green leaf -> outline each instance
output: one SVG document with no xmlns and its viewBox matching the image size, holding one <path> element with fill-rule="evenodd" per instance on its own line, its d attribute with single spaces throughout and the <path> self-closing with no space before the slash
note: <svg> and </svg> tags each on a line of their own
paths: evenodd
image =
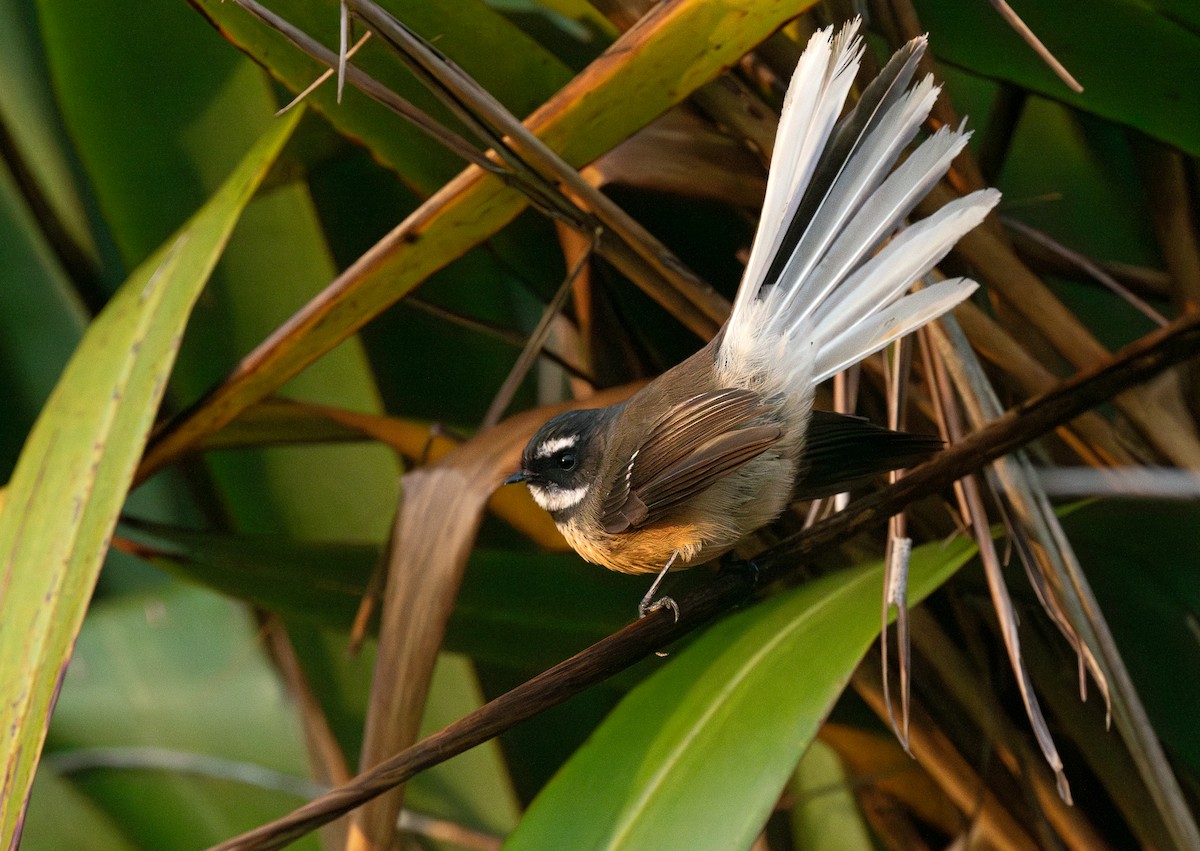
<svg viewBox="0 0 1200 851">
<path fill-rule="evenodd" d="M 70 142 L 56 113 L 57 107 L 40 42 L 35 4 L 29 0 L 0 0 L 0 126 L 7 137 L 5 159 L 18 162 L 26 172 L 27 189 L 42 198 L 46 205 L 45 214 L 53 218 L 62 231 L 60 235 L 79 255 L 79 259 L 92 267 L 100 264 L 99 250 L 88 223 L 83 190 L 77 184 L 71 161 Z"/>
<path fill-rule="evenodd" d="M 795 847 L 809 851 L 869 851 L 873 848 L 870 833 L 854 798 L 852 783 L 835 750 L 820 739 L 813 741 L 800 763 L 792 779 L 791 790 L 797 801 L 792 811 L 792 836 Z"/>
<path fill-rule="evenodd" d="M 138 261 L 212 194 L 250 144 L 276 121 L 277 90 L 262 69 L 221 42 L 206 23 L 182 3 L 150 4 L 121 3 L 84 10 L 68 0 L 40 0 L 46 40 L 63 112 L 117 244 L 131 264 Z M 281 173 L 294 177 L 290 154 L 304 143 L 306 119 L 272 177 L 271 192 L 260 192 L 244 213 L 193 315 L 170 382 L 168 406 L 184 408 L 230 372 L 241 358 L 337 274 L 305 181 L 276 182 Z M 383 535 L 395 501 L 397 468 L 389 452 L 376 446 L 339 446 L 211 454 L 204 459 L 224 511 L 236 529 L 286 529 L 308 537 L 372 539 Z M 377 410 L 380 402 L 360 341 L 352 339 L 288 384 L 287 393 L 357 410 Z M 167 499 L 128 506 L 135 515 L 172 520 Z M 312 476 L 313 469 L 336 470 L 336 475 Z"/>
<path fill-rule="evenodd" d="M 155 415 L 190 311 L 243 209 L 294 128 L 299 115 L 280 122 L 259 140 L 221 189 L 174 238 L 138 268 L 88 330 L 29 436 L 13 476 L 0 524 L 0 621 L 8 627 L 0 637 L 0 691 L 7 696 L 0 710 L 0 747 L 5 769 L 0 801 L 0 846 L 9 847 L 17 828 L 44 738 L 55 691 L 81 623 L 114 526 Z"/>
<path fill-rule="evenodd" d="M 629 694 L 533 803 L 505 849 L 660 849 L 666 836 L 678 848 L 748 848 L 761 830 L 787 780 L 879 629 L 882 563 L 840 572 L 780 595 L 718 623 Z M 919 602 L 973 554 L 975 545 L 961 538 L 950 546 L 928 545 L 913 551 L 909 581 L 910 601 Z"/>
<path fill-rule="evenodd" d="M 0 420 L 0 480 L 7 480 L 22 443 L 72 351 L 80 340 L 88 315 L 74 295 L 71 284 L 57 262 L 38 225 L 8 170 L 0 166 L 0 245 L 4 246 L 0 268 L 5 283 L 0 288 L 0 392 L 5 400 L 5 414 Z"/>
<path fill-rule="evenodd" d="M 202 848 L 263 821 L 310 796 L 302 733 L 295 706 L 266 657 L 256 621 L 244 607 L 206 591 L 173 584 L 151 593 L 129 594 L 95 603 L 84 626 L 55 711 L 39 778 L 49 768 L 66 776 L 141 848 Z"/>
<path fill-rule="evenodd" d="M 935 34 L 930 47 L 940 58 L 986 76 L 1008 81 L 1098 115 L 1133 127 L 1195 155 L 1200 153 L 1200 88 L 1194 84 L 1200 63 L 1200 36 L 1143 5 L 1122 0 L 1065 0 L 1022 4 L 1018 10 L 1025 22 L 1084 87 L 1082 94 L 1070 91 L 1007 23 L 992 10 L 958 0 L 917 0 L 916 5 L 922 25 Z"/>
<path fill-rule="evenodd" d="M 519 553 L 478 549 L 472 553 L 447 636 L 447 648 L 499 666 L 528 671 L 548 667 L 620 627 L 631 615 L 645 583 L 586 565 L 574 554 Z M 173 574 L 280 613 L 341 631 L 350 627 L 371 574 L 381 557 L 381 548 L 375 545 L 305 541 L 279 535 L 226 535 L 145 524 L 125 524 L 119 533 L 133 542 L 139 554 Z"/>
<path fill-rule="evenodd" d="M 275 101 L 260 72 L 229 51 L 213 50 L 205 27 L 181 3 L 81 5 L 70 0 L 37 0 L 38 18 L 58 107 L 105 222 L 128 270 L 141 263 L 211 195 L 264 130 Z M 244 98 L 247 82 L 260 85 L 257 103 Z"/>
<path fill-rule="evenodd" d="M 1195 33 L 1200 34 L 1200 7 L 1191 0 L 1149 0 L 1149 5 L 1158 10 L 1166 18 Z"/>
<path fill-rule="evenodd" d="M 1083 566 L 1156 731 L 1173 758 L 1196 774 L 1200 772 L 1200 742 L 1195 733 L 1196 720 L 1200 715 L 1200 681 L 1193 675 L 1200 665 L 1200 645 L 1195 627 L 1200 616 L 1200 588 L 1194 578 L 1195 553 L 1200 552 L 1200 506 L 1194 502 L 1107 500 L 1089 505 L 1064 519 L 1064 527 Z M 1114 535 L 1113 530 L 1136 530 L 1134 534 Z"/>
<path fill-rule="evenodd" d="M 26 851 L 57 851 L 68 848 L 78 851 L 135 851 L 137 847 L 113 820 L 93 801 L 57 772 L 43 764 L 37 773 L 23 830 L 22 848 Z M 70 813 L 70 818 L 64 818 L 63 813 Z"/>
<path fill-rule="evenodd" d="M 478 0 L 430 0 L 420 3 L 383 3 L 415 31 L 436 42 L 438 48 L 481 83 L 514 114 L 525 117 L 571 78 L 569 69 L 503 17 Z M 340 104 L 332 79 L 305 99 L 343 134 L 368 146 L 374 155 L 400 175 L 406 184 L 425 196 L 432 193 L 464 167 L 463 161 L 394 113 L 347 85 Z M 190 0 L 227 38 L 266 67 L 294 93 L 307 88 L 327 67 L 308 57 L 236 4 L 210 0 Z M 434 96 L 411 74 L 379 38 L 374 38 L 354 56 L 353 63 L 395 92 L 447 125 L 466 133 Z M 338 43 L 337 8 L 322 0 L 292 0 L 271 6 L 274 11 L 327 47 Z"/>
</svg>

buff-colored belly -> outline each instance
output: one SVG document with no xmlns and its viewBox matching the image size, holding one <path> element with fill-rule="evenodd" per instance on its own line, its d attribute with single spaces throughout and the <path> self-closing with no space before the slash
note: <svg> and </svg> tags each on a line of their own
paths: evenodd
<svg viewBox="0 0 1200 851">
<path fill-rule="evenodd" d="M 717 549 L 692 527 L 686 529 L 678 524 L 663 524 L 613 535 L 604 533 L 598 536 L 582 536 L 575 524 L 562 524 L 558 527 L 568 542 L 585 560 L 619 572 L 632 574 L 657 573 L 675 553 L 680 552 L 675 564 L 677 568 L 691 567 L 717 557 L 730 549 L 732 544 Z"/>
<path fill-rule="evenodd" d="M 658 573 L 674 553 L 678 553 L 675 564 L 678 568 L 692 567 L 719 557 L 731 550 L 748 535 L 775 519 L 787 504 L 791 488 L 791 470 L 775 459 L 762 459 L 763 466 L 770 464 L 770 475 L 744 475 L 742 471 L 722 480 L 665 520 L 643 527 L 612 534 L 601 531 L 598 523 L 587 524 L 594 531 L 584 535 L 578 519 L 559 525 L 559 529 L 572 547 L 587 561 L 624 573 Z"/>
</svg>

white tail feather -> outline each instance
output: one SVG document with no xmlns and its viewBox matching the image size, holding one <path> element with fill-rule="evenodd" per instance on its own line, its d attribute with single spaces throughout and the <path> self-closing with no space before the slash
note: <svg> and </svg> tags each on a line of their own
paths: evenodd
<svg viewBox="0 0 1200 851">
<path fill-rule="evenodd" d="M 837 292 L 823 302 L 812 318 L 812 333 L 821 341 L 829 340 L 853 329 L 854 325 L 880 308 L 898 300 L 911 283 L 927 274 L 960 238 L 979 224 L 1000 198 L 997 190 L 981 190 L 947 204 L 933 215 L 903 230 L 883 249 L 847 278 Z"/>
<path fill-rule="evenodd" d="M 789 286 L 789 298 L 783 302 L 783 311 L 790 313 L 796 308 L 804 316 L 826 294 L 809 287 L 807 279 L 851 218 L 870 198 L 883 181 L 898 155 L 912 140 L 936 98 L 938 90 L 928 76 L 908 95 L 889 109 L 874 132 L 862 140 L 840 171 L 780 275 L 781 282 L 805 281 L 805 286 Z M 867 244 L 859 253 L 871 250 Z"/>
<path fill-rule="evenodd" d="M 873 315 L 823 348 L 814 365 L 813 383 L 818 383 L 847 368 L 940 316 L 968 297 L 979 285 L 966 277 L 945 280 L 905 296 L 885 310 Z"/>
<path fill-rule="evenodd" d="M 930 217 L 895 234 L 914 207 L 943 175 L 970 135 L 962 130 L 939 129 L 893 171 L 896 160 L 917 134 L 939 91 L 928 77 L 904 91 L 925 40 L 910 42 L 864 96 L 864 106 L 834 126 L 858 67 L 862 47 L 855 20 L 834 37 L 830 28 L 813 35 L 800 61 L 784 103 L 759 228 L 717 357 L 718 374 L 731 385 L 794 394 L 798 404 L 808 405 L 812 386 L 942 315 L 971 294 L 978 285 L 966 279 L 942 282 L 905 296 L 905 291 L 942 259 L 959 238 L 979 224 L 1000 198 L 996 190 L 979 191 L 949 204 Z"/>
<path fill-rule="evenodd" d="M 805 298 L 796 300 L 794 309 L 789 312 L 787 328 L 792 331 L 805 319 L 818 312 L 817 306 L 829 302 L 831 291 L 872 254 L 945 172 L 953 159 L 966 143 L 968 134 L 953 132 L 938 132 L 921 146 L 876 189 L 869 204 L 862 205 L 855 216 L 842 230 L 826 255 L 812 271 L 802 287 L 794 288 L 805 293 Z"/>
<path fill-rule="evenodd" d="M 748 262 L 744 280 L 757 280 L 759 285 L 770 261 L 778 250 L 783 233 L 807 187 L 818 158 L 832 132 L 858 68 L 862 47 L 856 35 L 859 21 L 855 20 L 847 24 L 831 44 L 828 30 L 820 31 L 812 36 L 799 62 L 786 95 L 772 155 L 772 166 L 768 179 L 762 214 Z M 756 294 L 756 289 L 742 285 L 736 301 L 751 301 Z"/>
</svg>

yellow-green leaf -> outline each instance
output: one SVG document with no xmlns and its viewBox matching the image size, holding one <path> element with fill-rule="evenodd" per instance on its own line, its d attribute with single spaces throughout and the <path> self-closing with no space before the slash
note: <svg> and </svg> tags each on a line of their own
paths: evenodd
<svg viewBox="0 0 1200 851">
<path fill-rule="evenodd" d="M 154 419 L 187 319 L 239 216 L 297 123 L 300 113 L 276 124 L 263 136 L 217 193 L 163 246 L 135 271 L 87 331 L 27 439 L 10 483 L 5 509 L 0 516 L 0 625 L 0 756 L 3 760 L 3 784 L 0 788 L 0 847 L 12 848 L 43 742 L 56 690 L 84 615 L 117 518 Z"/>
</svg>

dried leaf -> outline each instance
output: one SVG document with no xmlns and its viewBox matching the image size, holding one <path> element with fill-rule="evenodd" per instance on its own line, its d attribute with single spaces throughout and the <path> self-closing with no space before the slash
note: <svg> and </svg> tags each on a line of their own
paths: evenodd
<svg viewBox="0 0 1200 851">
<path fill-rule="evenodd" d="M 403 481 L 403 498 L 396 522 L 383 605 L 379 644 L 360 765 L 362 771 L 411 745 L 416 740 L 432 670 L 485 506 L 505 476 L 519 468 L 521 450 L 537 428 L 550 416 L 570 407 L 562 405 L 524 412 L 454 448 L 436 462 L 407 473 Z M 378 842 L 391 835 L 403 798 L 402 787 L 364 806 L 356 814 L 354 835 Z M 587 406 L 609 405 L 628 395 L 628 389 L 621 388 L 589 398 Z"/>
</svg>

